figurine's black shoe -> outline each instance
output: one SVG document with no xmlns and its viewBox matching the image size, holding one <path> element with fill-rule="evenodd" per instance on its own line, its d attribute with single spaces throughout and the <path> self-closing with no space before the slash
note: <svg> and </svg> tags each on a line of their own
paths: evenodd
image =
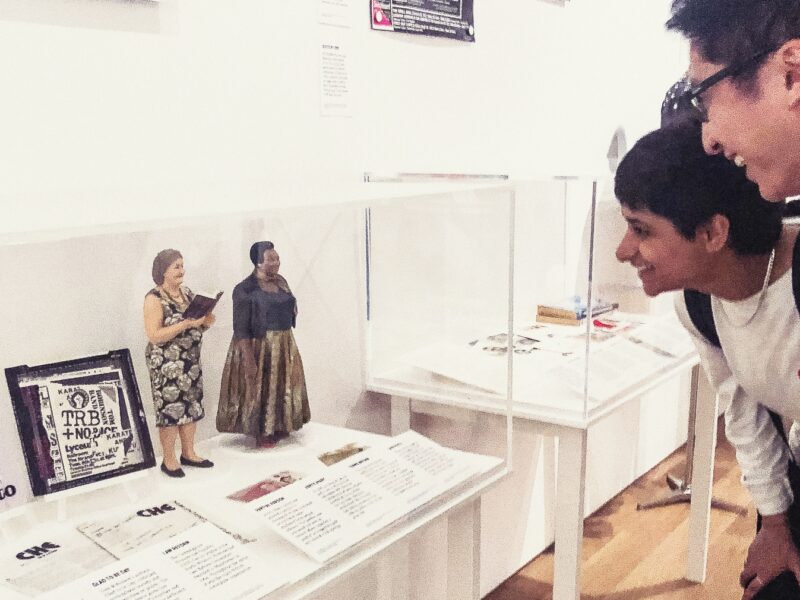
<svg viewBox="0 0 800 600">
<path fill-rule="evenodd" d="M 200 461 L 193 461 L 181 455 L 180 458 L 180 462 L 182 465 L 200 468 L 210 468 L 214 466 L 213 462 L 207 459 Z"/>
<path fill-rule="evenodd" d="M 185 473 L 180 467 L 172 470 L 167 468 L 162 462 L 161 467 L 161 471 L 170 477 L 176 478 L 180 478 L 185 477 Z"/>
</svg>

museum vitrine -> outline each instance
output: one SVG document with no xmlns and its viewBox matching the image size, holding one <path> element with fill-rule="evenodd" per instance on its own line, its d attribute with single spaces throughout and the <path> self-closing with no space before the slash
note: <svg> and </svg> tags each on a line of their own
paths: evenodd
<svg viewBox="0 0 800 600">
<path fill-rule="evenodd" d="M 368 232 L 369 299 L 369 384 L 371 388 L 402 397 L 470 407 L 486 412 L 503 412 L 510 384 L 515 415 L 579 427 L 694 361 L 691 342 L 675 318 L 669 295 L 651 300 L 643 292 L 635 268 L 618 262 L 614 252 L 626 228 L 609 182 L 575 177 L 562 177 L 543 180 L 515 181 L 495 189 L 460 193 L 448 203 L 422 199 L 412 208 L 395 204 L 371 208 Z M 467 206 L 455 215 L 448 213 L 453 206 Z"/>
<path fill-rule="evenodd" d="M 134 576 L 154 586 L 165 579 L 196 592 L 211 584 L 220 597 L 258 597 L 302 587 L 347 561 L 368 560 L 385 542 L 411 533 L 445 509 L 479 493 L 504 473 L 505 458 L 455 449 L 416 430 L 389 436 L 389 407 L 367 391 L 368 327 L 374 272 L 368 265 L 369 221 L 372 210 L 395 210 L 412 232 L 391 266 L 399 280 L 408 281 L 406 309 L 419 313 L 424 327 L 451 315 L 437 332 L 442 335 L 477 317 L 485 299 L 491 299 L 492 332 L 510 331 L 509 245 L 512 203 L 480 189 L 462 192 L 482 202 L 459 203 L 450 191 L 329 186 L 322 192 L 283 190 L 283 205 L 255 212 L 128 223 L 25 234 L 19 231 L 0 240 L 4 310 L 10 317 L 0 356 L 10 384 L 0 391 L 0 438 L 5 458 L 0 470 L 0 489 L 12 489 L 0 503 L 0 586 L 24 597 L 126 588 Z M 488 220 L 506 230 L 496 260 L 486 269 L 474 254 L 474 268 L 445 273 L 467 246 L 477 249 L 497 241 L 497 232 L 480 238 L 460 225 Z M 180 313 L 196 294 L 206 290 L 223 291 L 212 317 L 182 327 Z M 450 276 L 455 290 L 471 279 L 482 293 L 472 298 L 444 297 L 432 286 L 426 300 L 421 277 L 430 283 Z M 226 573 L 206 562 L 191 563 L 199 548 L 214 548 L 212 553 L 242 568 Z M 169 476 L 153 465 L 165 465 L 169 442 L 180 452 L 182 477 Z M 35 569 L 13 559 L 24 545 L 42 553 Z M 194 431 L 198 459 L 184 456 L 186 426 Z M 148 298 L 154 295 L 160 316 L 156 327 L 148 329 Z M 412 265 L 424 255 L 440 271 L 414 274 Z M 124 435 L 94 423 L 102 418 L 119 426 L 135 422 Z M 82 447 L 59 439 L 81 425 Z M 133 384 L 138 385 L 139 405 L 123 404 Z M 448 232 L 431 227 L 443 213 L 453 225 Z M 70 467 L 65 475 L 41 469 L 55 462 Z M 135 470 L 110 451 L 124 448 Z M 39 538 L 72 552 L 48 552 Z M 105 451 L 106 461 L 91 459 L 90 448 Z M 54 397 L 46 407 L 33 385 Z M 60 410 L 57 420 L 41 415 L 44 409 Z M 49 527 L 47 537 L 25 514 Z M 163 437 L 169 427 L 177 428 L 177 440 Z M 257 567 L 263 556 L 270 556 L 270 569 Z M 75 391 L 76 381 L 87 388 L 87 398 Z M 63 364 L 78 369 L 63 377 Z M 208 582 L 194 580 L 205 569 Z"/>
<path fill-rule="evenodd" d="M 514 200 L 512 187 L 505 185 L 421 197 L 403 202 L 376 204 L 369 209 L 367 217 L 368 321 L 369 384 L 375 388 L 400 395 L 460 405 L 482 402 L 489 396 L 502 409 L 509 392 L 511 359 L 509 335 L 512 319 L 513 236 Z"/>
</svg>

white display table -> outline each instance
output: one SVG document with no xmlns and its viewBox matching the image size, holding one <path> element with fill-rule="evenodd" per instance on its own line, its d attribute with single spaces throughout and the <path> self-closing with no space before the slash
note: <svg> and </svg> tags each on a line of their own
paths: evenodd
<svg viewBox="0 0 800 600">
<path fill-rule="evenodd" d="M 540 434 L 557 438 L 555 523 L 554 600 L 577 600 L 580 596 L 580 581 L 587 457 L 587 437 L 590 427 L 624 409 L 626 404 L 676 377 L 684 377 L 699 368 L 697 355 L 693 351 L 651 377 L 646 374 L 637 385 L 612 401 L 589 411 L 581 418 L 553 411 L 550 407 L 519 400 L 513 402 L 513 418 L 520 420 Z M 696 416 L 696 438 L 686 578 L 701 583 L 705 576 L 717 410 L 714 402 L 700 402 Z M 442 405 L 479 413 L 504 415 L 503 408 L 491 400 L 477 401 L 474 392 L 457 401 L 452 389 L 446 396 L 429 392 L 420 371 L 404 370 L 399 379 L 375 378 L 369 385 L 369 389 L 391 396 L 392 432 L 396 434 L 409 427 L 412 411 L 425 412 L 430 405 Z M 692 377 L 692 394 L 696 393 L 696 377 Z M 410 377 L 416 375 L 416 382 Z"/>
<path fill-rule="evenodd" d="M 161 506 L 170 500 L 247 543 L 242 545 L 263 564 L 263 578 L 273 578 L 281 586 L 262 597 L 277 600 L 312 597 L 327 598 L 353 598 L 352 585 L 363 584 L 363 569 L 371 570 L 368 596 L 357 597 L 402 598 L 421 593 L 427 598 L 479 599 L 480 513 L 481 495 L 505 474 L 502 460 L 465 453 L 456 453 L 470 473 L 425 503 L 375 531 L 324 562 L 315 561 L 281 537 L 244 504 L 225 497 L 275 472 L 288 470 L 303 476 L 327 469 L 315 457 L 352 442 L 365 447 L 363 457 L 373 448 L 386 447 L 389 437 L 315 423 L 311 423 L 273 449 L 254 449 L 248 437 L 223 434 L 201 444 L 200 452 L 214 460 L 217 466 L 209 470 L 184 468 L 188 475 L 183 479 L 170 479 L 155 470 L 122 483 L 47 502 L 34 502 L 26 508 L 23 515 L 0 523 L 5 548 L 15 547 L 36 527 L 51 523 L 57 529 L 80 529 L 85 534 L 87 520 L 94 524 L 87 529 L 103 530 L 120 545 L 116 529 L 106 525 L 122 513 L 136 514 L 143 507 Z M 437 565 L 436 573 L 420 570 L 419 560 L 427 560 L 426 553 L 439 555 L 427 565 Z M 447 552 L 443 552 L 438 538 L 432 551 L 428 533 L 444 539 Z M 437 580 L 438 593 L 427 593 L 432 580 Z M 59 522 L 55 513 L 65 514 L 65 521 Z M 408 544 L 413 542 L 415 551 L 410 553 Z"/>
</svg>

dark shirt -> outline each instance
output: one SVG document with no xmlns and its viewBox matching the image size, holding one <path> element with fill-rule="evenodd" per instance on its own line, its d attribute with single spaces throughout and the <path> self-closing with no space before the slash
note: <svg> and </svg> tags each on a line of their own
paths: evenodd
<svg viewBox="0 0 800 600">
<path fill-rule="evenodd" d="M 233 323 L 234 337 L 238 339 L 255 338 L 262 338 L 267 331 L 276 331 L 287 330 L 295 326 L 296 300 L 282 277 L 278 276 L 278 290 L 274 292 L 267 292 L 261 289 L 254 274 L 250 276 L 235 286 L 233 293 Z"/>
</svg>

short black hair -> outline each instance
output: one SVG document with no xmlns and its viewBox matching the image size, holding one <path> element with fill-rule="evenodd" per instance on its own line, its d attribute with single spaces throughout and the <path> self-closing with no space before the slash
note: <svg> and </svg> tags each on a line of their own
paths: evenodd
<svg viewBox="0 0 800 600">
<path fill-rule="evenodd" d="M 677 31 L 696 44 L 701 55 L 710 62 L 727 65 L 743 61 L 761 51 L 775 51 L 788 40 L 800 37 L 800 0 L 672 0 L 672 17 L 665 23 L 668 29 Z M 754 75 L 766 56 L 733 78 L 746 87 L 753 81 Z"/>
<path fill-rule="evenodd" d="M 274 244 L 270 241 L 260 241 L 252 244 L 249 253 L 251 262 L 256 266 L 263 261 L 265 252 L 274 249 Z"/>
<path fill-rule="evenodd" d="M 683 237 L 693 240 L 698 227 L 706 223 L 716 214 L 724 215 L 730 223 L 728 245 L 739 255 L 755 255 L 768 253 L 775 245 L 781 232 L 784 203 L 771 203 L 763 199 L 756 184 L 747 179 L 744 171 L 722 156 L 706 154 L 702 145 L 699 123 L 680 122 L 649 133 L 637 142 L 620 163 L 615 178 L 615 194 L 622 204 L 634 210 L 645 209 L 669 220 Z"/>
</svg>

